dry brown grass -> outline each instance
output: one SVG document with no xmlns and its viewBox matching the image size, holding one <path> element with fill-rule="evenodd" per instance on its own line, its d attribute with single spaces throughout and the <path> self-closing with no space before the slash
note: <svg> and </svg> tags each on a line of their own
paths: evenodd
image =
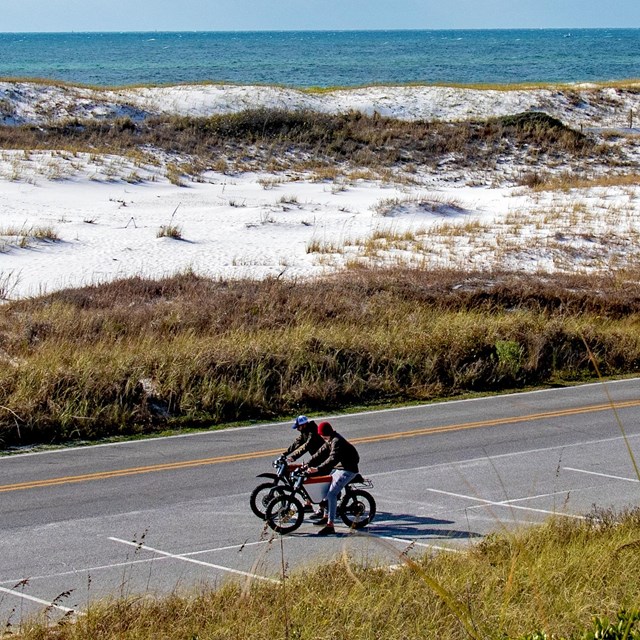
<svg viewBox="0 0 640 640">
<path fill-rule="evenodd" d="M 203 426 L 240 420 L 269 419 L 303 411 L 324 411 L 357 404 L 405 400 L 424 400 L 472 391 L 488 391 L 563 380 L 582 380 L 594 375 L 582 339 L 592 347 L 604 375 L 636 372 L 640 367 L 640 286 L 637 274 L 620 272 L 606 276 L 526 276 L 396 268 L 378 271 L 359 268 L 319 281 L 212 281 L 187 274 L 156 282 L 137 278 L 57 293 L 43 298 L 11 303 L 0 307 L 0 352 L 10 365 L 0 369 L 0 435 L 3 445 L 132 434 L 184 425 Z M 507 341 L 519 348 L 507 351 L 497 347 Z M 142 380 L 153 381 L 151 394 Z M 523 353 L 514 363 L 508 354 Z M 391 238 L 396 243 L 411 239 Z"/>
<path fill-rule="evenodd" d="M 587 177 L 574 175 L 571 173 L 564 173 L 558 176 L 547 174 L 532 173 L 523 177 L 521 184 L 531 187 L 537 191 L 568 191 L 572 189 L 587 189 L 601 187 L 606 187 L 636 186 L 640 185 L 640 175 L 636 173 L 624 174 L 613 174 L 609 173 L 605 175 Z"/>
<path fill-rule="evenodd" d="M 401 178 L 410 180 L 409 174 L 421 166 L 436 166 L 443 156 L 453 157 L 460 166 L 480 168 L 494 165 L 496 157 L 511 154 L 535 157 L 536 162 L 546 159 L 592 157 L 597 149 L 594 141 L 545 114 L 538 113 L 522 114 L 482 122 L 450 123 L 394 120 L 377 116 L 369 117 L 356 112 L 340 115 L 331 115 L 312 112 L 292 112 L 263 109 L 207 118 L 168 117 L 151 119 L 138 123 L 126 118 L 108 122 L 70 122 L 43 127 L 0 127 L 0 149 L 64 149 L 72 153 L 85 152 L 131 155 L 150 147 L 196 159 L 196 170 L 218 166 L 221 158 L 237 167 L 282 170 L 306 162 L 308 170 L 315 170 L 319 179 L 326 179 L 332 164 L 368 169 L 382 179 L 396 179 L 390 167 L 407 167 Z M 597 156 L 612 152 L 600 149 Z"/>
</svg>

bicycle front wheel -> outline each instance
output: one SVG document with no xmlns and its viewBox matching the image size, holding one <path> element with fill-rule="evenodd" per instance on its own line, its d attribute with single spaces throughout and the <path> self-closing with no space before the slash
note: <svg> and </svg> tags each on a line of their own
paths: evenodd
<svg viewBox="0 0 640 640">
<path fill-rule="evenodd" d="M 276 485 L 272 483 L 263 483 L 255 488 L 251 494 L 249 500 L 251 509 L 254 514 L 261 519 L 265 519 L 265 514 L 268 504 L 276 497 L 284 495 L 284 490 L 280 485 Z"/>
<path fill-rule="evenodd" d="M 280 495 L 271 500 L 267 506 L 265 514 L 265 519 L 269 527 L 278 533 L 285 534 L 293 532 L 301 526 L 304 518 L 304 508 L 302 504 L 298 499 L 291 495 Z"/>
</svg>

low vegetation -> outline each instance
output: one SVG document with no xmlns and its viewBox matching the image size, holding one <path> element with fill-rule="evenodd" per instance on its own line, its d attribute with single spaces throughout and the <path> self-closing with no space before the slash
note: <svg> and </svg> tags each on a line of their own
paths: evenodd
<svg viewBox="0 0 640 640">
<path fill-rule="evenodd" d="M 157 117 L 138 122 L 126 118 L 108 122 L 74 121 L 46 126 L 0 126 L 0 149 L 51 150 L 67 150 L 72 153 L 141 154 L 153 147 L 173 155 L 195 159 L 193 170 L 199 172 L 207 168 L 236 166 L 275 170 L 301 166 L 318 171 L 339 163 L 352 167 L 386 170 L 392 166 L 406 167 L 427 166 L 435 169 L 442 161 L 480 170 L 493 168 L 507 157 L 515 157 L 521 162 L 537 163 L 546 158 L 553 166 L 570 159 L 574 167 L 582 162 L 587 166 L 592 165 L 594 156 L 606 157 L 613 163 L 614 152 L 583 133 L 573 130 L 545 113 L 526 113 L 484 121 L 455 123 L 396 120 L 375 115 L 367 116 L 357 112 L 335 115 L 309 111 L 289 111 L 273 109 L 259 109 L 209 117 Z M 180 184 L 185 171 L 172 164 L 169 178 Z"/>
<path fill-rule="evenodd" d="M 326 411 L 366 403 L 423 401 L 472 392 L 486 392 L 594 378 L 596 363 L 602 375 L 628 374 L 640 371 L 640 287 L 638 274 L 618 272 L 609 276 L 539 276 L 403 269 L 373 270 L 355 268 L 321 281 L 232 281 L 204 279 L 189 273 L 159 281 L 134 278 L 0 305 L 0 441 L 2 447 L 144 433 L 188 426 L 209 426 L 237 421 L 273 419 L 307 411 Z"/>
<path fill-rule="evenodd" d="M 157 238 L 167 237 L 175 239 L 182 239 L 182 229 L 178 225 L 171 224 L 167 225 L 162 225 L 158 230 L 156 236 Z"/>
<path fill-rule="evenodd" d="M 636 173 L 624 174 L 620 175 L 614 174 L 607 174 L 600 176 L 592 176 L 588 177 L 576 175 L 571 172 L 562 173 L 558 175 L 548 173 L 534 171 L 523 174 L 519 179 L 519 185 L 528 186 L 537 191 L 568 191 L 571 189 L 586 189 L 600 187 L 636 186 L 640 184 L 640 175 Z"/>
<path fill-rule="evenodd" d="M 91 604 L 85 615 L 51 624 L 45 620 L 4 627 L 9 636 L 29 640 L 129 640 L 158 637 L 165 640 L 280 639 L 421 640 L 428 637 L 444 640 L 634 640 L 640 639 L 640 567 L 637 561 L 640 525 L 640 511 L 634 510 L 621 513 L 594 512 L 581 521 L 557 517 L 539 527 L 492 534 L 463 554 L 440 553 L 413 560 L 400 553 L 395 572 L 381 566 L 357 564 L 345 553 L 342 559 L 298 574 L 281 576 L 281 584 L 229 583 L 216 590 L 203 587 L 192 593 L 175 593 L 164 598 L 130 597 Z M 379 551 L 390 552 L 378 538 L 371 538 L 371 559 Z M 274 544 L 268 553 L 281 553 L 280 545 Z"/>
<path fill-rule="evenodd" d="M 25 248 L 37 241 L 44 242 L 54 242 L 59 240 L 59 236 L 53 227 L 48 225 L 44 226 L 0 227 L 0 253 L 7 251 L 12 247 Z"/>
</svg>

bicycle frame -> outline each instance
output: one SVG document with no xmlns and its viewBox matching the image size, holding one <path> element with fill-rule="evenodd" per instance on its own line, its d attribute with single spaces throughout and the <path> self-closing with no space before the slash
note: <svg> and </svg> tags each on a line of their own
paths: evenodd
<svg viewBox="0 0 640 640">
<path fill-rule="evenodd" d="M 290 478 L 292 492 L 298 495 L 305 500 L 309 500 L 311 503 L 318 504 L 325 500 L 333 479 L 331 475 L 315 476 L 308 476 L 305 471 L 294 470 Z M 345 486 L 343 490 L 347 493 L 353 490 L 352 485 L 358 484 L 369 487 L 372 487 L 372 482 L 363 478 L 359 474 Z M 339 500 L 342 494 L 341 491 L 338 497 Z"/>
<path fill-rule="evenodd" d="M 267 504 L 265 511 L 265 519 L 269 527 L 279 533 L 287 534 L 296 530 L 302 525 L 304 518 L 304 509 L 303 504 L 307 501 L 317 504 L 325 499 L 333 479 L 332 476 L 309 476 L 305 470 L 301 469 L 291 473 L 292 486 L 280 486 L 280 491 L 271 498 Z M 350 481 L 339 494 L 336 515 L 349 527 L 353 529 L 360 529 L 368 525 L 375 518 L 376 508 L 375 500 L 363 487 L 372 487 L 373 483 L 359 474 Z"/>
<path fill-rule="evenodd" d="M 271 463 L 277 473 L 262 473 L 256 476 L 267 480 L 255 487 L 250 496 L 249 503 L 252 511 L 258 518 L 264 518 L 264 511 L 269 500 L 276 495 L 279 495 L 284 490 L 291 490 L 293 486 L 293 481 L 291 475 L 303 465 L 300 463 L 289 463 L 285 455 L 281 455 Z"/>
</svg>

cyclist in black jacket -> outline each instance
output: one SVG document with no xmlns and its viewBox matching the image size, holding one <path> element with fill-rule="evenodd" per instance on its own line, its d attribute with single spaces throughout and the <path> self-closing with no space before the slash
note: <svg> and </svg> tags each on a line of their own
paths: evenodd
<svg viewBox="0 0 640 640">
<path fill-rule="evenodd" d="M 288 461 L 293 461 L 308 453 L 312 456 L 325 444 L 323 440 L 318 433 L 318 426 L 313 420 L 309 420 L 305 415 L 299 415 L 293 424 L 292 429 L 297 429 L 299 435 L 286 451 L 282 454 L 288 457 Z M 313 511 L 313 505 L 307 500 L 304 510 L 308 513 Z M 324 514 L 321 507 L 316 514 L 319 518 Z"/>
<path fill-rule="evenodd" d="M 334 524 L 337 508 L 337 498 L 342 488 L 358 474 L 359 455 L 355 447 L 342 436 L 335 431 L 330 423 L 325 421 L 318 424 L 318 433 L 325 443 L 308 462 L 308 472 L 321 474 L 331 473 L 332 481 L 326 499 L 328 507 L 328 515 L 317 520 L 314 524 L 324 526 L 317 535 L 329 535 L 335 533 Z"/>
</svg>

